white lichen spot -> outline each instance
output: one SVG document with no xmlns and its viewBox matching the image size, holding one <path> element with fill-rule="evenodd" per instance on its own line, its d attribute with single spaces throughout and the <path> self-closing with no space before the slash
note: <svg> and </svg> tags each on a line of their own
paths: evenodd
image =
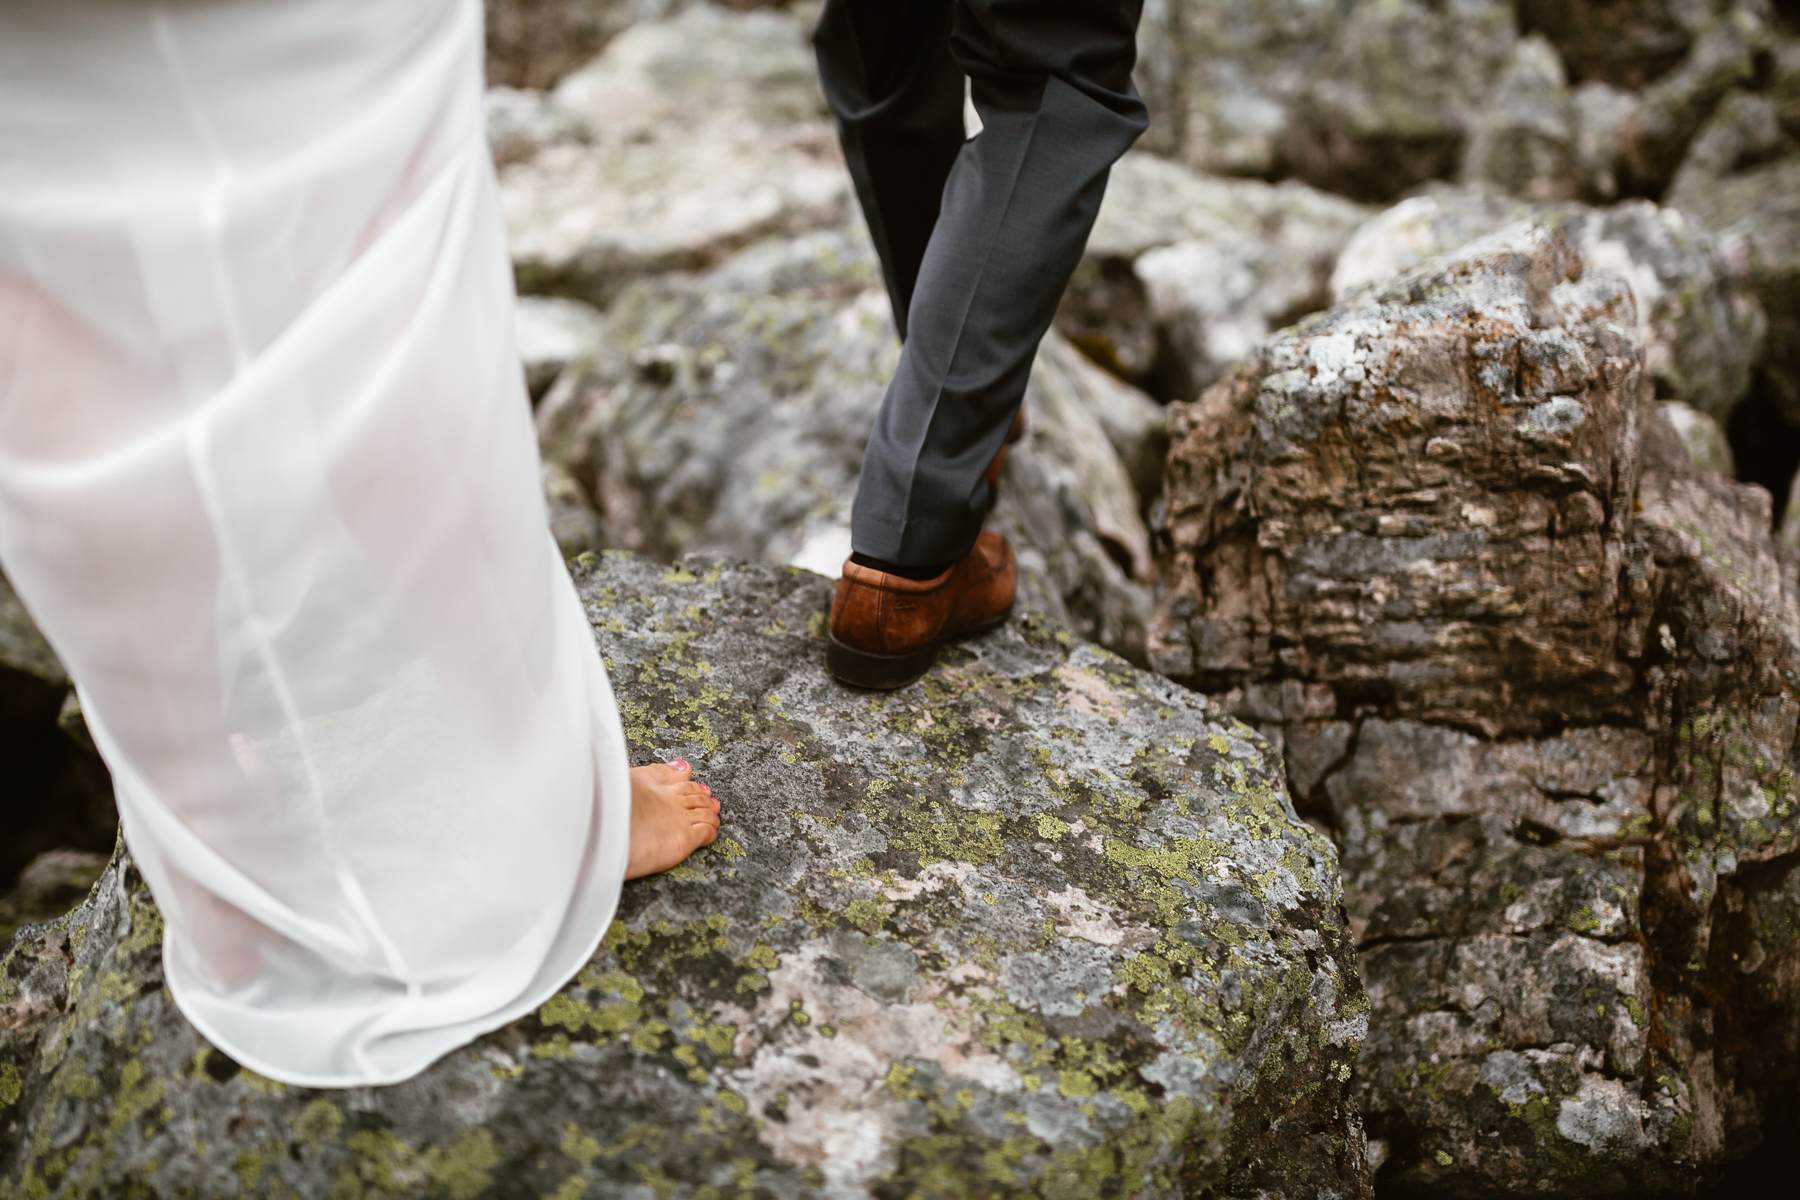
<svg viewBox="0 0 1800 1200">
<path fill-rule="evenodd" d="M 1583 1080 L 1575 1096 L 1564 1099 L 1558 1109 L 1556 1128 L 1562 1137 L 1595 1153 L 1617 1154 L 1622 1151 L 1643 1150 L 1651 1144 L 1643 1125 L 1644 1106 L 1640 1098 L 1622 1081 L 1587 1075 Z"/>
</svg>

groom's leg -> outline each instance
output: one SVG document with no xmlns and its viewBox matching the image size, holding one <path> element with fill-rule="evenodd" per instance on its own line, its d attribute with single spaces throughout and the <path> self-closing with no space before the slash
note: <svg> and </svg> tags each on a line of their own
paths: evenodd
<svg viewBox="0 0 1800 1200">
<path fill-rule="evenodd" d="M 853 548 L 866 557 L 907 565 L 948 564 L 969 552 L 987 509 L 986 469 L 1000 448 L 1024 392 L 1033 358 L 1083 250 L 1101 201 L 1110 167 L 1143 131 L 1148 118 L 1131 80 L 1141 0 L 958 0 L 950 41 L 953 62 L 968 74 L 984 132 L 959 148 L 912 295 L 904 350 L 866 451 L 852 522 Z"/>
<path fill-rule="evenodd" d="M 963 141 L 963 71 L 951 58 L 949 44 L 954 0 L 827 0 L 814 40 L 824 92 L 836 118 L 841 143 L 881 265 L 901 338 L 906 337 L 906 318 L 921 263 L 938 214 L 945 181 Z"/>
</svg>

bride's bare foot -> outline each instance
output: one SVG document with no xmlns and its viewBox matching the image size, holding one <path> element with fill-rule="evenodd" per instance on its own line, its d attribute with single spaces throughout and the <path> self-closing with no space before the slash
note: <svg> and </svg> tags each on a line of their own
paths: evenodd
<svg viewBox="0 0 1800 1200">
<path fill-rule="evenodd" d="M 693 780 L 691 766 L 680 758 L 670 762 L 636 767 L 630 772 L 632 797 L 631 830 L 626 879 L 637 878 L 667 870 L 679 864 L 696 850 L 713 843 L 719 834 L 720 806 L 707 785 Z"/>
</svg>

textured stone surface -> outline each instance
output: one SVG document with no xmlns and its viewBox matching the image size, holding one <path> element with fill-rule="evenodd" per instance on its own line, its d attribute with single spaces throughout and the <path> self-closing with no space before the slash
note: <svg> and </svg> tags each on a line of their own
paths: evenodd
<svg viewBox="0 0 1800 1200">
<path fill-rule="evenodd" d="M 1601 80 L 1620 87 L 1641 87 L 1678 64 L 1699 31 L 1729 7 L 1729 0 L 1518 0 L 1522 25 L 1549 38 L 1575 68 L 1579 78 Z"/>
<path fill-rule="evenodd" d="M 1373 214 L 1366 208 L 1291 180 L 1281 184 L 1207 176 L 1147 154 L 1133 153 L 1115 167 L 1095 230 L 1059 312 L 1058 327 L 1094 358 L 1124 378 L 1161 396 L 1191 398 L 1272 330 L 1329 303 L 1329 274 L 1346 241 Z"/>
<path fill-rule="evenodd" d="M 820 233 L 756 246 L 699 279 L 661 278 L 636 285 L 610 311 L 603 334 L 609 352 L 556 388 L 540 412 L 540 439 L 549 460 L 567 467 L 594 500 L 612 543 L 663 556 L 699 551 L 784 561 L 815 558 L 808 550 L 819 542 L 841 543 L 837 561 L 815 564 L 833 572 L 847 550 L 848 516 L 866 437 L 899 352 L 871 251 L 862 234 Z M 1046 341 L 1025 400 L 1031 431 L 1008 457 L 994 526 L 1012 537 L 1021 557 L 1022 601 L 1133 657 L 1141 657 L 1152 563 L 1139 492 L 1162 446 L 1161 412 L 1147 398 L 1112 379 L 1053 336 Z"/>
<path fill-rule="evenodd" d="M 1575 198 L 1580 180 L 1575 170 L 1576 110 L 1561 61 L 1552 45 L 1540 37 L 1528 37 L 1515 44 L 1485 105 L 1474 113 L 1460 173 L 1465 181 L 1492 186 L 1510 194 L 1538 201 Z"/>
<path fill-rule="evenodd" d="M 1574 108 L 1574 170 L 1578 184 L 1577 195 L 1594 202 L 1607 203 L 1617 200 L 1628 184 L 1627 145 L 1633 123 L 1637 120 L 1641 102 L 1637 95 L 1595 80 L 1574 89 L 1572 100 Z"/>
<path fill-rule="evenodd" d="M 1691 142 L 1664 198 L 1673 207 L 1683 207 L 1687 195 L 1702 194 L 1709 185 L 1741 168 L 1749 168 L 1779 156 L 1789 145 L 1786 133 L 1782 130 L 1775 101 L 1766 95 L 1749 92 L 1733 92 L 1722 101 Z"/>
<path fill-rule="evenodd" d="M 1701 181 L 1683 190 L 1677 201 L 1704 224 L 1722 235 L 1733 252 L 1744 262 L 1757 296 L 1769 317 L 1769 352 L 1764 372 L 1774 397 L 1792 424 L 1800 428 L 1800 154 L 1716 180 Z"/>
<path fill-rule="evenodd" d="M 607 42 L 630 24 L 642 0 L 483 0 L 486 13 L 486 74 L 490 84 L 519 88 L 542 88 L 552 85 L 565 74 L 592 58 Z"/>
<path fill-rule="evenodd" d="M 599 312 L 582 302 L 557 297 L 523 296 L 519 300 L 516 312 L 515 334 L 530 393 L 534 400 L 541 398 L 565 368 L 599 353 L 603 347 L 602 323 Z"/>
<path fill-rule="evenodd" d="M 1496 734 L 1584 716 L 1593 721 L 1619 711 L 1631 677 L 1610 660 L 1619 632 L 1620 552 L 1607 534 L 1632 494 L 1641 373 L 1629 293 L 1618 280 L 1568 285 L 1580 261 L 1563 240 L 1541 230 L 1515 243 L 1474 243 L 1433 273 L 1407 277 L 1364 294 L 1279 336 L 1193 405 L 1172 409 L 1167 518 L 1176 549 L 1157 631 L 1159 669 L 1211 689 L 1278 674 L 1367 694 L 1400 715 L 1439 720 Z"/>
<path fill-rule="evenodd" d="M 1455 168 L 1474 113 L 1483 105 L 1518 35 L 1513 6 L 1508 0 L 1357 0 L 1332 35 L 1327 51 L 1312 65 L 1304 97 L 1283 133 L 1280 148 L 1282 169 L 1316 185 L 1363 199 L 1392 200 L 1423 181 L 1448 176 Z"/>
<path fill-rule="evenodd" d="M 790 0 L 484 0 L 487 18 L 487 76 L 490 84 L 539 89 L 550 87 L 576 68 L 585 64 L 614 37 L 634 23 L 667 17 L 683 9 L 704 3 L 740 10 L 790 7 Z"/>
<path fill-rule="evenodd" d="M 43 852 L 25 866 L 11 889 L 0 893 L 0 944 L 8 943 L 21 925 L 49 920 L 65 914 L 81 901 L 108 864 L 108 855 L 97 851 L 62 848 Z"/>
<path fill-rule="evenodd" d="M 1138 86 L 1153 115 L 1142 146 L 1203 170 L 1223 174 L 1268 177 L 1277 171 L 1282 137 L 1354 0 L 1245 0 L 1225 8 L 1185 0 L 1146 0 L 1139 38 Z"/>
<path fill-rule="evenodd" d="M 1686 1194 L 1788 1121 L 1800 1064 L 1715 1035 L 1753 1010 L 1767 1020 L 1800 1020 L 1792 943 L 1759 937 L 1764 956 L 1748 960 L 1737 921 L 1779 923 L 1785 892 L 1768 884 L 1800 854 L 1800 596 L 1769 541 L 1766 494 L 1696 469 L 1678 435 L 1652 405 L 1627 282 L 1593 268 L 1554 230 L 1516 227 L 1367 291 L 1275 338 L 1198 402 L 1172 409 L 1164 596 L 1152 634 L 1152 664 L 1200 686 L 1283 742 L 1296 801 L 1335 830 L 1373 1011 L 1358 1087 L 1386 1188 L 1431 1196 Z"/>
<path fill-rule="evenodd" d="M 592 136 L 586 124 L 573 113 L 558 104 L 544 91 L 495 86 L 487 89 L 484 96 L 486 135 L 496 166 L 503 169 L 532 158 L 545 147 L 557 144 L 592 145 Z"/>
<path fill-rule="evenodd" d="M 1732 246 L 1678 211 L 1638 201 L 1606 209 L 1572 205 L 1534 207 L 1487 191 L 1445 188 L 1404 201 L 1367 223 L 1351 239 L 1333 273 L 1333 290 L 1341 298 L 1371 282 L 1390 278 L 1428 259 L 1521 220 L 1534 219 L 1556 226 L 1592 269 L 1622 276 L 1632 293 L 1649 372 L 1659 394 L 1722 420 L 1749 389 L 1753 368 L 1761 356 L 1766 322 L 1746 272 L 1733 260 Z"/>
<path fill-rule="evenodd" d="M 1724 430 L 1716 420 L 1679 401 L 1662 401 L 1657 406 L 1663 418 L 1678 437 L 1695 468 L 1702 472 L 1731 478 L 1735 472 L 1732 452 Z"/>
<path fill-rule="evenodd" d="M 1620 150 L 1624 184 L 1631 193 L 1656 195 L 1668 184 L 1691 140 L 1705 125 L 1717 105 L 1735 88 L 1753 83 L 1758 75 L 1758 60 L 1768 49 L 1767 5 L 1762 0 L 1738 0 L 1704 27 L 1681 63 L 1638 93 L 1638 105 L 1621 131 Z"/>
<path fill-rule="evenodd" d="M 726 803 L 723 838 L 676 872 L 627 887 L 615 927 L 582 975 L 542 1008 L 391 1089 L 312 1092 L 273 1085 L 209 1050 L 173 1009 L 159 969 L 160 916 L 126 860 L 71 917 L 26 931 L 0 963 L 0 1194 L 471 1195 L 486 1194 L 649 1196 L 1102 1195 L 1129 1179 L 1136 1195 L 1367 1197 L 1367 1166 L 1346 1083 L 1367 1012 L 1341 914 L 1332 847 L 1295 816 L 1265 743 L 1194 696 L 1040 623 L 1021 623 L 952 651 L 923 685 L 887 697 L 845 693 L 825 678 L 819 629 L 829 585 L 800 571 L 606 558 L 577 570 L 639 759 L 681 753 L 698 764 Z"/>
<path fill-rule="evenodd" d="M 604 306 L 625 282 L 647 273 L 704 266 L 757 238 L 836 223 L 853 209 L 850 187 L 818 87 L 805 25 L 798 17 L 778 11 L 730 12 L 701 4 L 666 20 L 640 22 L 613 40 L 596 61 L 563 79 L 547 101 L 553 110 L 576 121 L 584 136 L 554 140 L 516 158 L 501 174 L 502 201 L 521 290 L 568 295 Z"/>
</svg>

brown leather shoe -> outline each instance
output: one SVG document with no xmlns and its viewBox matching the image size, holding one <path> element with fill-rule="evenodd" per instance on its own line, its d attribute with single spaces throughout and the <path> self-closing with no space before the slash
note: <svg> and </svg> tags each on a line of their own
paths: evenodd
<svg viewBox="0 0 1800 1200">
<path fill-rule="evenodd" d="M 969 554 L 932 580 L 913 580 L 846 561 L 831 607 L 826 664 L 834 677 L 847 684 L 877 690 L 893 690 L 916 680 L 928 670 L 944 642 L 1001 625 L 1013 605 L 1016 583 L 1016 566 L 1010 543 L 999 533 L 983 531 Z"/>
</svg>

